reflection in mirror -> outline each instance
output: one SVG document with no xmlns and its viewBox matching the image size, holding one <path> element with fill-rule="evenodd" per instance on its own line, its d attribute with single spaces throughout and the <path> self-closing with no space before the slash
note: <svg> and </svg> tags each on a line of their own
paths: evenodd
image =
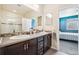
<svg viewBox="0 0 79 59">
<path fill-rule="evenodd" d="M 0 5 L 0 36 L 2 37 L 11 36 L 15 36 L 13 35 L 17 36 L 16 35 L 24 34 L 27 33 L 25 34 L 29 33 L 27 31 L 30 26 L 28 26 L 30 23 L 31 27 L 32 25 L 33 24 L 35 31 L 37 27 L 40 26 L 41 26 L 42 21 L 40 20 L 42 20 L 42 16 L 38 16 L 42 13 L 39 12 L 41 12 L 39 8 L 41 7 L 38 5 L 33 4 L 35 5 L 31 4 L 33 5 L 28 5 L 32 7 L 31 8 L 25 5 L 21 4 L 20 5 L 16 4 L 2 4 L 4 5 Z M 35 20 L 32 24 L 32 22 L 26 22 L 29 21 L 30 18 L 32 21 L 32 16 L 33 18 L 34 16 Z M 34 11 L 37 9 L 39 11 Z M 2 6 L 4 8 L 1 9 Z M 30 33 L 30 28 L 29 31 Z"/>
</svg>

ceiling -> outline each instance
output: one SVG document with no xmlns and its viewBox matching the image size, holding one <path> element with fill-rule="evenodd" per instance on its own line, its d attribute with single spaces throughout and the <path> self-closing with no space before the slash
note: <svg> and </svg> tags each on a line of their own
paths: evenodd
<svg viewBox="0 0 79 59">
<path fill-rule="evenodd" d="M 24 15 L 26 13 L 33 11 L 33 10 L 24 5 L 20 4 L 4 4 L 3 7 L 3 9 L 10 10 L 8 11 L 14 12 L 18 14 Z"/>
<path fill-rule="evenodd" d="M 23 15 L 28 13 L 31 12 L 35 11 L 30 8 L 22 4 L 3 4 L 3 9 L 10 10 L 8 11 L 14 12 L 18 14 L 19 14 Z M 63 10 L 69 8 L 74 8 L 78 7 L 78 4 L 56 4 L 59 6 L 59 10 Z M 50 3 L 50 8 L 53 9 L 51 8 L 53 4 L 51 5 Z"/>
<path fill-rule="evenodd" d="M 59 4 L 59 9 L 62 10 L 70 8 L 77 8 L 78 6 L 78 4 Z"/>
</svg>

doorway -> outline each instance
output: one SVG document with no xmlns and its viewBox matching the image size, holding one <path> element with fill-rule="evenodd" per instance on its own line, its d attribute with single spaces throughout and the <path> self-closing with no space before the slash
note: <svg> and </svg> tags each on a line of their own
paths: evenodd
<svg viewBox="0 0 79 59">
<path fill-rule="evenodd" d="M 65 3 L 61 9 L 60 8 L 59 17 L 59 41 L 60 45 L 58 46 L 60 46 L 59 51 L 63 52 L 69 55 L 77 55 L 78 53 L 78 12 L 77 5 L 74 5 L 74 6 L 71 4 L 65 5 Z M 63 8 L 64 7 L 66 8 Z"/>
</svg>

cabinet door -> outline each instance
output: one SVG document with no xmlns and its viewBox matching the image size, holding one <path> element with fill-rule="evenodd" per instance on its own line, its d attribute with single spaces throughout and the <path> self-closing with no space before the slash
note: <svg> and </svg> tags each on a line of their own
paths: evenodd
<svg viewBox="0 0 79 59">
<path fill-rule="evenodd" d="M 48 49 L 48 36 L 46 34 L 44 37 L 44 54 Z"/>
<path fill-rule="evenodd" d="M 48 50 L 51 46 L 51 44 L 52 34 L 48 34 L 47 39 L 48 42 L 47 43 Z"/>
<path fill-rule="evenodd" d="M 51 46 L 51 34 L 47 34 L 49 35 L 45 35 L 44 38 L 44 54 Z"/>
<path fill-rule="evenodd" d="M 5 56 L 6 55 L 22 55 L 27 54 L 26 48 L 25 45 L 26 47 L 25 42 L 20 42 L 22 43 L 19 43 L 5 47 L 6 48 L 3 48 Z"/>
<path fill-rule="evenodd" d="M 0 55 L 3 55 L 3 51 L 1 47 L 0 50 Z"/>
<path fill-rule="evenodd" d="M 37 53 L 37 39 L 31 39 L 30 41 L 29 39 L 28 46 L 28 55 L 36 55 Z"/>
<path fill-rule="evenodd" d="M 44 37 L 42 36 L 40 37 L 38 37 L 38 45 L 37 54 L 40 55 L 44 54 Z"/>
</svg>

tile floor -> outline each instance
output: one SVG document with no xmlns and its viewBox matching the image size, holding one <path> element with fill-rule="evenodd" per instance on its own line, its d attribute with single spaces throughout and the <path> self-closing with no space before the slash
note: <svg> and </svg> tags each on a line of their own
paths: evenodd
<svg viewBox="0 0 79 59">
<path fill-rule="evenodd" d="M 68 55 L 68 54 L 58 51 L 53 49 L 49 49 L 44 55 Z"/>
<path fill-rule="evenodd" d="M 53 49 L 49 49 L 44 55 L 77 55 L 78 53 L 78 42 L 68 41 L 64 40 L 60 40 L 60 47 L 59 51 Z"/>
<path fill-rule="evenodd" d="M 70 55 L 77 55 L 78 53 L 78 42 L 70 41 L 64 40 L 60 40 L 60 51 L 66 53 Z"/>
</svg>

